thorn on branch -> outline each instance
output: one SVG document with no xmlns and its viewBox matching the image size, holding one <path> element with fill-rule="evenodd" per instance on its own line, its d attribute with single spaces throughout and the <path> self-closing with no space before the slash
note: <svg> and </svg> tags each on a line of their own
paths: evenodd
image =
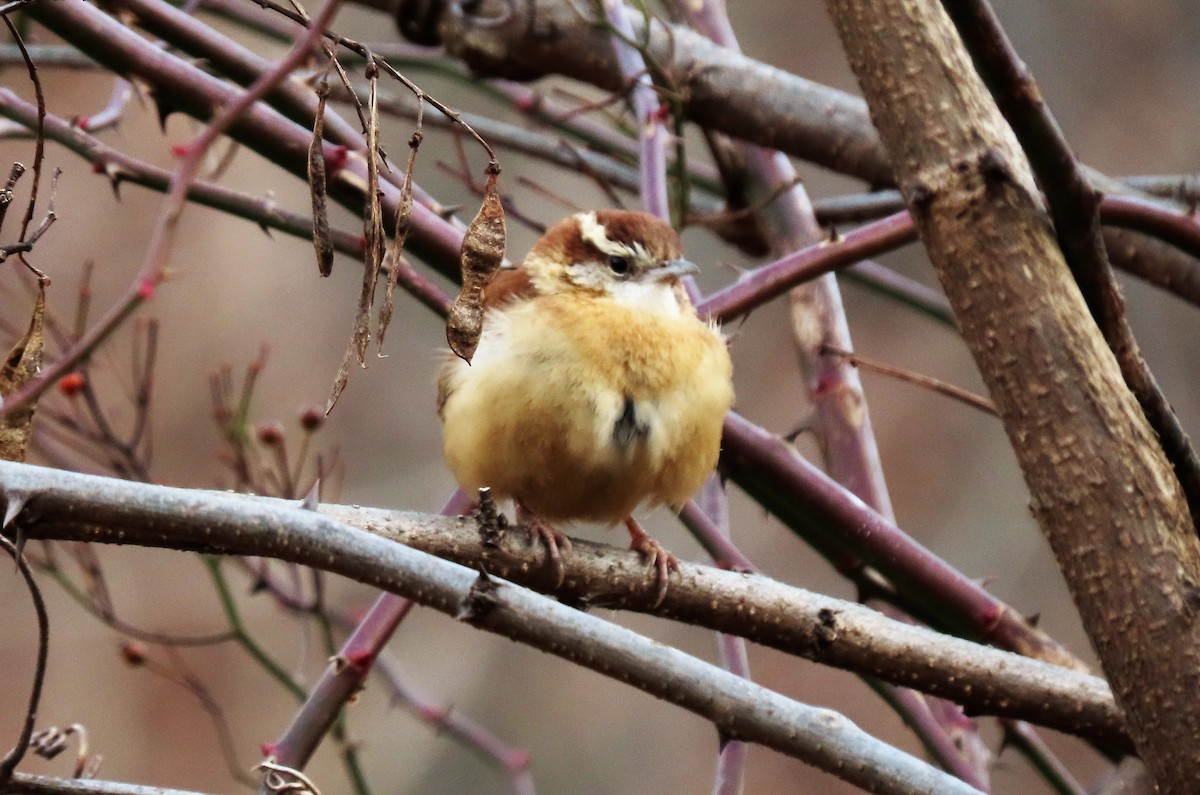
<svg viewBox="0 0 1200 795">
<path fill-rule="evenodd" d="M 466 623 L 472 624 L 483 619 L 492 610 L 499 604 L 498 592 L 499 586 L 482 568 L 478 576 L 461 602 L 455 618 Z"/>
<path fill-rule="evenodd" d="M 508 526 L 507 518 L 499 512 L 493 499 L 489 488 L 485 487 L 478 490 L 478 504 L 474 513 L 474 517 L 478 528 L 482 544 L 485 549 L 498 549 L 504 533 Z"/>
</svg>

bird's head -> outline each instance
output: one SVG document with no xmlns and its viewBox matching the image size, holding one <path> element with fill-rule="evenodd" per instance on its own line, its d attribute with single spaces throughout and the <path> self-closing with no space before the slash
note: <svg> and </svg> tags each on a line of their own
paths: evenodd
<svg viewBox="0 0 1200 795">
<path fill-rule="evenodd" d="M 679 279 L 699 271 L 694 264 L 682 258 L 679 236 L 669 224 L 652 215 L 638 211 L 602 210 L 578 213 L 554 225 L 539 239 L 525 259 L 523 266 L 535 288 L 542 294 L 577 293 L 599 297 L 606 296 L 627 303 L 678 309 L 689 304 Z"/>
</svg>

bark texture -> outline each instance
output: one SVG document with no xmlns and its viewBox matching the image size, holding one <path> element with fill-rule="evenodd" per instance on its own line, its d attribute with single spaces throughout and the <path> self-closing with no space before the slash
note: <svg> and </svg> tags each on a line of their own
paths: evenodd
<svg viewBox="0 0 1200 795">
<path fill-rule="evenodd" d="M 645 45 L 644 56 L 660 72 L 655 81 L 668 83 L 685 101 L 687 117 L 704 127 L 713 128 L 771 149 L 778 149 L 877 184 L 891 181 L 875 132 L 867 122 L 866 109 L 859 98 L 799 77 L 725 49 L 687 28 L 646 21 L 639 15 L 631 15 L 635 41 Z M 550 74 L 562 74 L 615 92 L 626 89 L 612 46 L 610 31 L 580 13 L 581 4 L 558 0 L 512 3 L 489 0 L 472 5 L 448 3 L 437 25 L 441 41 L 450 54 L 462 59 L 472 70 L 488 76 L 530 80 Z"/>
<path fill-rule="evenodd" d="M 1064 262 L 1025 157 L 977 75 L 941 5 L 931 0 L 831 0 L 828 6 L 936 270 L 1002 418 L 1032 496 L 1032 511 L 1051 545 L 1117 697 L 1128 718 L 1135 744 L 1163 793 L 1193 793 L 1200 762 L 1200 653 L 1195 614 L 1200 601 L 1200 551 L 1177 480 L 1090 316 Z"/>
</svg>

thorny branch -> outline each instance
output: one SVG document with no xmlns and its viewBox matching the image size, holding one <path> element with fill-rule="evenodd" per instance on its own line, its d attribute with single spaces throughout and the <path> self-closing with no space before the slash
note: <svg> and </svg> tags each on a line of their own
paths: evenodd
<svg viewBox="0 0 1200 795">
<path fill-rule="evenodd" d="M 761 296 L 759 296 L 757 297 L 761 300 L 765 300 L 766 299 L 762 299 Z"/>
<path fill-rule="evenodd" d="M 527 643 L 626 682 L 704 716 L 729 735 L 773 747 L 858 784 L 881 792 L 914 793 L 929 791 L 970 794 L 977 791 L 867 735 L 836 713 L 799 704 L 725 671 L 602 620 L 501 581 L 481 578 L 473 571 L 348 527 L 314 513 L 265 501 L 209 492 L 199 501 L 195 492 L 123 482 L 0 462 L 0 481 L 9 497 L 19 491 L 36 492 L 36 513 L 23 520 L 30 537 L 46 538 L 87 505 L 88 527 L 84 532 L 67 531 L 79 540 L 117 541 L 207 550 L 227 554 L 266 555 L 329 570 L 413 599 L 477 626 Z"/>
<path fill-rule="evenodd" d="M 1120 724 L 1101 680 L 888 619 L 860 605 L 813 594 L 765 579 L 681 562 L 679 581 L 673 582 L 659 613 L 743 636 L 787 651 L 886 677 L 965 701 L 975 709 L 1045 722 L 1120 746 Z M 337 529 L 338 547 L 360 542 L 377 552 L 392 549 L 277 500 L 149 486 L 20 465 L 0 464 L 0 480 L 11 495 L 17 488 L 34 488 L 37 521 L 24 521 L 29 537 L 116 541 L 116 527 L 125 526 L 130 543 L 219 550 L 282 557 L 320 558 L 320 567 L 375 584 L 386 564 L 380 560 L 350 568 L 350 562 L 330 562 L 320 549 L 301 550 L 300 535 L 290 540 L 280 523 Z M 323 506 L 320 513 L 466 564 L 486 563 L 489 570 L 539 588 L 552 589 L 557 577 L 542 565 L 538 551 L 513 542 L 494 548 L 485 545 L 476 528 L 464 518 L 440 518 L 375 509 Z M 577 551 L 565 560 L 567 575 L 557 595 L 564 600 L 650 611 L 657 586 L 634 554 L 576 540 Z M 214 547 L 203 541 L 201 528 L 222 510 L 233 511 L 226 520 L 252 541 L 222 541 Z M 89 514 L 64 513 L 57 507 L 72 498 L 92 507 Z M 274 530 L 254 530 L 269 519 Z M 186 495 L 188 503 L 170 503 Z"/>
</svg>

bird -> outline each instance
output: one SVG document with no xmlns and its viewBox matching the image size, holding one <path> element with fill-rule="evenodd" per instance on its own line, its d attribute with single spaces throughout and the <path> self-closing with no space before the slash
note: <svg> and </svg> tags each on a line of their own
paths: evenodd
<svg viewBox="0 0 1200 795">
<path fill-rule="evenodd" d="M 595 210 L 574 214 L 548 228 L 518 267 L 499 270 L 484 289 L 485 314 L 479 343 L 470 363 L 449 354 L 438 378 L 438 412 L 443 424 L 443 454 L 449 469 L 466 495 L 486 487 L 494 498 L 515 501 L 518 522 L 543 543 L 562 583 L 562 554 L 571 548 L 556 523 L 592 522 L 611 526 L 623 521 L 631 537 L 630 548 L 639 552 L 657 575 L 657 605 L 664 599 L 671 571 L 678 569 L 678 559 L 645 533 L 633 517 L 634 509 L 665 504 L 678 511 L 713 472 L 719 455 L 723 420 L 733 403 L 732 364 L 725 339 L 716 325 L 699 317 L 681 280 L 699 268 L 682 257 L 680 237 L 668 223 L 643 211 Z"/>
</svg>

